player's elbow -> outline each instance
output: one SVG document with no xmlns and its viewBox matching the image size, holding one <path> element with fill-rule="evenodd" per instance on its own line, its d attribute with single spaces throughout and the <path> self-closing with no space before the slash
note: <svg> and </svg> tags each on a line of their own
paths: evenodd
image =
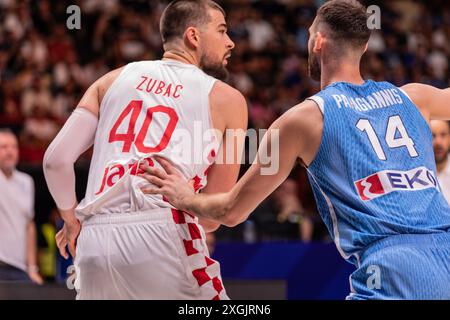
<svg viewBox="0 0 450 320">
<path fill-rule="evenodd" d="M 224 215 L 221 219 L 222 224 L 223 224 L 228 227 L 234 227 L 238 225 L 244 221 L 238 216 L 231 213 L 233 212 L 229 212 L 228 214 Z"/>
<path fill-rule="evenodd" d="M 208 221 L 201 219 L 199 221 L 200 224 L 203 228 L 206 233 L 214 232 L 215 231 L 220 227 L 220 223 L 219 222 L 215 222 L 208 220 Z"/>
<path fill-rule="evenodd" d="M 47 149 L 44 155 L 43 162 L 43 167 L 45 171 L 51 170 L 57 166 L 57 164 L 53 157 L 52 156 L 52 152 L 51 154 L 50 149 Z"/>
<path fill-rule="evenodd" d="M 244 217 L 242 216 L 242 212 L 236 210 L 236 206 L 237 198 L 231 192 L 224 194 L 225 200 L 226 205 L 220 211 L 218 219 L 222 224 L 228 227 L 234 227 L 241 223 L 245 220 L 246 216 Z"/>
<path fill-rule="evenodd" d="M 43 166 L 44 170 L 49 171 L 55 170 L 66 166 L 70 166 L 74 163 L 68 159 L 61 154 L 58 154 L 54 149 L 49 147 L 46 151 L 44 155 L 43 162 Z"/>
<path fill-rule="evenodd" d="M 43 164 L 44 171 L 50 171 L 55 169 L 61 166 L 62 165 L 61 161 L 58 161 L 55 156 L 54 158 L 49 151 L 48 149 L 44 155 Z"/>
<path fill-rule="evenodd" d="M 238 225 L 239 223 L 240 225 L 240 222 L 234 219 L 225 218 L 223 221 L 223 224 L 228 227 L 232 228 Z"/>
<path fill-rule="evenodd" d="M 212 224 L 213 223 L 209 224 L 207 228 L 204 228 L 205 232 L 207 233 L 214 232 L 220 227 L 220 223 L 216 223 Z"/>
</svg>

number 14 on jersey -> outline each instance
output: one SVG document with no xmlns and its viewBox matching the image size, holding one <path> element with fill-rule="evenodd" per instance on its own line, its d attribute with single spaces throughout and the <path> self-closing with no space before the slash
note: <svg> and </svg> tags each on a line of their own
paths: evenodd
<svg viewBox="0 0 450 320">
<path fill-rule="evenodd" d="M 414 142 L 409 136 L 400 116 L 397 115 L 389 117 L 388 122 L 385 140 L 389 148 L 395 148 L 406 147 L 408 152 L 411 157 L 417 157 L 418 154 L 414 146 L 415 146 Z M 379 139 L 372 125 L 368 119 L 361 119 L 356 123 L 356 127 L 361 131 L 366 133 L 374 151 L 379 159 L 384 161 L 387 160 L 386 155 L 382 147 Z M 397 132 L 400 134 L 396 137 Z"/>
</svg>

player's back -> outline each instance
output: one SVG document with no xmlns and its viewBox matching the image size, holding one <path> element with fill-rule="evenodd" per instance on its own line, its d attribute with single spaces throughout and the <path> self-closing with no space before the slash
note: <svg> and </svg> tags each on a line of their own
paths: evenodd
<svg viewBox="0 0 450 320">
<path fill-rule="evenodd" d="M 188 179 L 195 179 L 197 189 L 206 185 L 207 167 L 211 165 L 217 148 L 217 142 L 212 129 L 209 107 L 209 94 L 216 80 L 207 75 L 196 66 L 171 60 L 145 61 L 128 64 L 110 86 L 100 105 L 99 118 L 85 199 L 77 209 L 78 217 L 82 219 L 89 214 L 131 212 L 171 206 L 159 196 L 143 195 L 139 187 L 146 183 L 138 176 L 140 163 L 145 159 L 152 165 L 159 166 L 150 156 L 157 154 L 169 158 Z"/>
<path fill-rule="evenodd" d="M 321 145 L 315 159 L 308 168 L 310 181 L 313 187 L 319 210 L 342 255 L 346 258 L 351 258 L 369 245 L 390 235 L 438 233 L 450 231 L 450 209 L 439 189 L 432 145 L 432 135 L 428 125 L 418 109 L 402 90 L 387 82 L 376 82 L 369 80 L 361 85 L 339 82 L 330 85 L 311 98 L 320 106 L 324 115 L 324 125 Z"/>
</svg>

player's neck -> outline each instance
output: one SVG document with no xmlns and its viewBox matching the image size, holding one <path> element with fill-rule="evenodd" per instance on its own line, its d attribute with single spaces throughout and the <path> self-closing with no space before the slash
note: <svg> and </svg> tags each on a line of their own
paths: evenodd
<svg viewBox="0 0 450 320">
<path fill-rule="evenodd" d="M 196 66 L 199 66 L 198 62 L 195 56 L 191 53 L 182 49 L 176 48 L 172 48 L 164 52 L 162 60 L 174 60 L 185 63 L 190 64 L 192 64 Z"/>
<path fill-rule="evenodd" d="M 354 62 L 344 61 L 334 61 L 328 65 L 322 64 L 321 75 L 321 90 L 332 83 L 341 82 L 345 82 L 353 84 L 360 85 L 365 82 L 361 75 L 359 67 L 359 62 L 355 64 Z"/>
</svg>

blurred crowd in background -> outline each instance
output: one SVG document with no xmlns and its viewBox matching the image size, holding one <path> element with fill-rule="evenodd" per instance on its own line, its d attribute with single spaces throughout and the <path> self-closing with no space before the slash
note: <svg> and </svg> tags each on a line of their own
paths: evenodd
<svg viewBox="0 0 450 320">
<path fill-rule="evenodd" d="M 84 92 L 95 80 L 111 70 L 132 61 L 160 59 L 163 51 L 159 31 L 159 18 L 168 1 L 138 0 L 80 0 L 76 1 L 22 0 L 0 0 L 0 127 L 10 127 L 20 138 L 20 167 L 36 179 L 36 219 L 38 226 L 57 221 L 57 215 L 42 176 L 41 168 L 44 152 L 74 108 Z M 314 18 L 316 10 L 324 1 L 304 0 L 255 1 L 245 0 L 218 0 L 226 11 L 229 33 L 236 46 L 228 67 L 230 74 L 229 83 L 241 91 L 248 100 L 250 128 L 267 128 L 280 114 L 320 90 L 318 83 L 309 79 L 307 72 L 307 53 L 308 29 Z M 409 82 L 428 83 L 441 88 L 449 86 L 450 28 L 450 5 L 445 1 L 365 1 L 365 5 L 376 4 L 381 8 L 381 29 L 374 32 L 362 64 L 364 77 L 376 80 L 387 80 L 399 86 Z M 299 165 L 275 193 L 258 207 L 249 221 L 233 229 L 222 228 L 215 234 L 218 240 L 242 240 L 248 242 L 274 240 L 328 241 L 327 233 L 318 215 L 305 170 Z M 68 30 L 66 8 L 74 3 L 81 8 L 81 29 Z M 77 166 L 79 195 L 82 199 L 89 164 L 89 152 Z M 45 234 L 40 227 L 41 247 L 46 245 Z"/>
</svg>

